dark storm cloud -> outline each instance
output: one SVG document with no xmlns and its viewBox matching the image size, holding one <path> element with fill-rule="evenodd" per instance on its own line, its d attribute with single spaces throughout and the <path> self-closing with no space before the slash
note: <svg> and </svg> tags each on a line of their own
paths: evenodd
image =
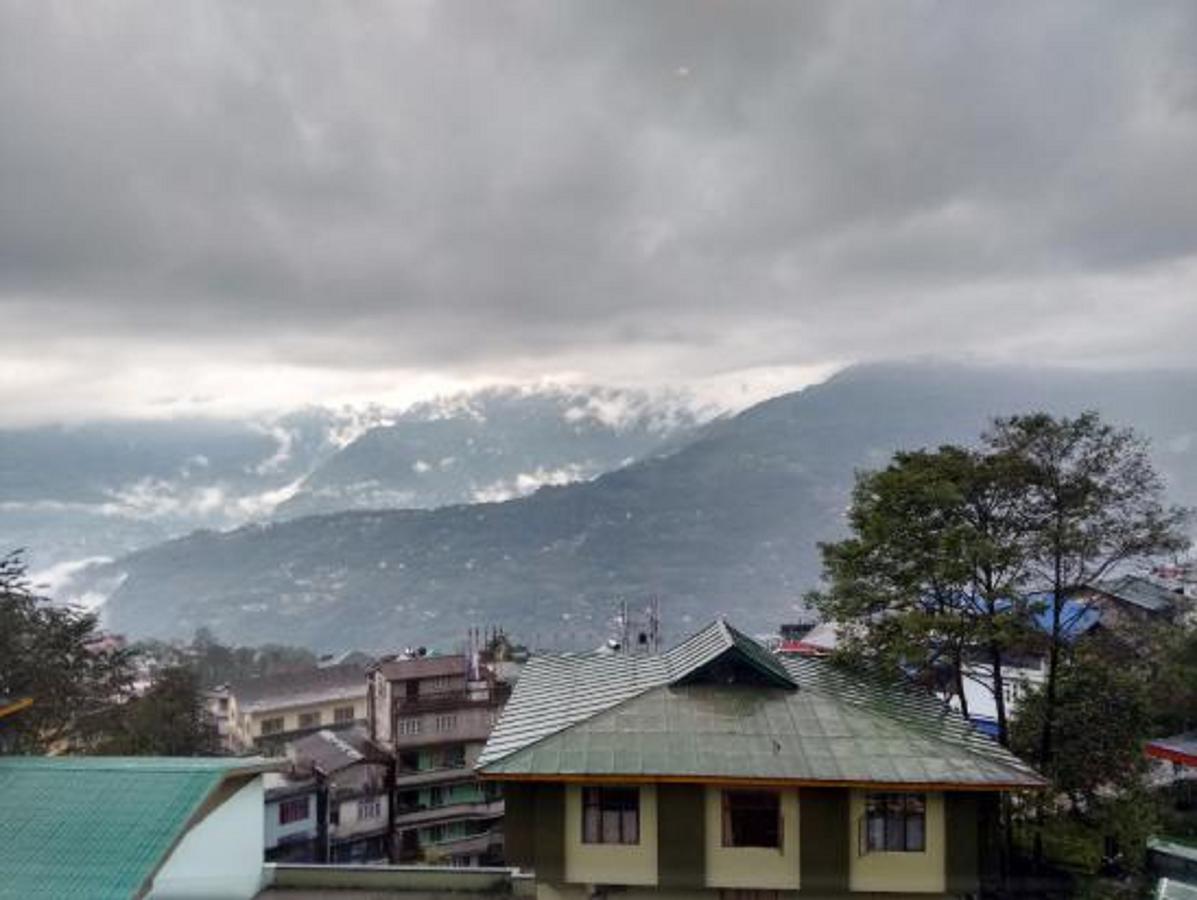
<svg viewBox="0 0 1197 900">
<path fill-rule="evenodd" d="M 85 348 L 97 359 L 140 360 L 143 348 L 197 347 L 223 358 L 323 367 L 471 372 L 591 364 L 617 373 L 624 359 L 661 347 L 662 369 L 692 374 L 751 365 L 809 364 L 921 351 L 1014 356 L 1034 348 L 1067 360 L 1184 361 L 1197 326 L 1190 303 L 1197 251 L 1197 5 L 1178 4 L 670 3 L 58 3 L 0 0 L 0 304 L 8 332 L 45 361 Z"/>
</svg>

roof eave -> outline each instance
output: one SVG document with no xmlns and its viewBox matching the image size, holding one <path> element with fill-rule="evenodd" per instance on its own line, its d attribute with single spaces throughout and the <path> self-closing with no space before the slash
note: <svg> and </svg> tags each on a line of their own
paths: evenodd
<svg viewBox="0 0 1197 900">
<path fill-rule="evenodd" d="M 999 792 L 1041 790 L 1049 786 L 1047 781 L 1037 776 L 1026 776 L 1022 779 L 981 782 L 939 781 L 917 782 L 840 779 L 770 778 L 651 774 L 513 773 L 483 769 L 474 770 L 481 780 L 512 782 L 579 784 L 697 784 L 715 786 L 740 786 L 790 788 L 864 788 L 894 790 L 970 792 Z"/>
</svg>

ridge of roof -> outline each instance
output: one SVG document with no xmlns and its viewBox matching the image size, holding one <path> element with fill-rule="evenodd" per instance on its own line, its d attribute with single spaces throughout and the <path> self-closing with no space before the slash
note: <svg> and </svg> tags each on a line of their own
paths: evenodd
<svg viewBox="0 0 1197 900">
<path fill-rule="evenodd" d="M 734 647 L 739 654 L 769 654 L 763 647 L 722 620 L 717 620 L 665 653 L 652 657 L 622 657 L 570 654 L 533 657 L 475 767 L 482 772 L 518 772 L 536 750 L 554 741 L 564 748 L 571 740 L 566 733 L 583 733 L 588 724 L 638 700 L 657 688 L 684 689 L 684 678 Z M 913 738 L 953 751 L 965 768 L 984 769 L 990 777 L 961 783 L 992 783 L 995 768 L 1006 772 L 1011 782 L 1033 787 L 1043 783 L 1034 770 L 974 728 L 942 702 L 906 684 L 870 681 L 866 676 L 845 671 L 828 660 L 782 659 L 749 660 L 768 670 L 770 662 L 785 674 L 778 682 L 812 692 L 810 703 L 823 703 L 831 711 L 838 706 L 858 710 L 863 727 L 881 721 Z M 779 683 L 774 698 L 786 693 Z"/>
<path fill-rule="evenodd" d="M 213 773 L 225 775 L 247 775 L 280 769 L 282 760 L 259 757 L 153 757 L 119 756 L 19 756 L 0 756 L 0 768 L 24 770 L 50 769 L 59 771 L 152 773 L 159 774 L 182 773 Z"/>
</svg>

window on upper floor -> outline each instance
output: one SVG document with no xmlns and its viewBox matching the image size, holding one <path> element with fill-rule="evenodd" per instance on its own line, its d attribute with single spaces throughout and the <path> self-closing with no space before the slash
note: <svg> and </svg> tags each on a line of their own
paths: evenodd
<svg viewBox="0 0 1197 900">
<path fill-rule="evenodd" d="M 441 732 L 450 732 L 456 729 L 457 725 L 457 716 L 453 714 L 436 715 L 435 724 L 436 731 Z"/>
<path fill-rule="evenodd" d="M 609 844 L 639 844 L 639 791 L 635 788 L 618 788 L 598 787 L 583 789 L 582 818 L 582 838 L 584 843 Z"/>
<path fill-rule="evenodd" d="M 365 798 L 358 801 L 357 819 L 361 820 L 369 820 L 381 818 L 382 814 L 382 809 L 381 798 Z"/>
<path fill-rule="evenodd" d="M 261 720 L 260 727 L 260 733 L 263 735 L 268 735 L 280 733 L 284 731 L 284 717 L 274 717 Z"/>
<path fill-rule="evenodd" d="M 355 711 L 352 705 L 348 706 L 336 707 L 334 710 L 334 724 L 347 724 L 353 722 L 355 718 Z"/>
<path fill-rule="evenodd" d="M 445 748 L 442 755 L 442 766 L 449 768 L 463 768 L 466 764 L 466 755 L 464 745 L 454 745 Z"/>
<path fill-rule="evenodd" d="M 282 801 L 278 807 L 278 824 L 284 825 L 303 820 L 308 818 L 309 808 L 309 799 L 305 796 Z"/>
<path fill-rule="evenodd" d="M 760 790 L 730 790 L 722 792 L 722 846 L 727 847 L 747 847 L 778 848 L 782 847 L 782 825 L 780 795 L 776 791 Z"/>
<path fill-rule="evenodd" d="M 318 710 L 313 712 L 301 713 L 298 720 L 299 728 L 304 729 L 315 728 L 321 726 L 322 713 Z"/>
<path fill-rule="evenodd" d="M 865 814 L 861 822 L 860 852 L 923 852 L 926 848 L 926 795 L 909 793 L 871 793 L 866 795 Z"/>
<path fill-rule="evenodd" d="M 419 719 L 411 718 L 406 719 L 399 719 L 397 725 L 398 734 L 402 736 L 412 736 L 421 734 L 421 723 Z"/>
</svg>

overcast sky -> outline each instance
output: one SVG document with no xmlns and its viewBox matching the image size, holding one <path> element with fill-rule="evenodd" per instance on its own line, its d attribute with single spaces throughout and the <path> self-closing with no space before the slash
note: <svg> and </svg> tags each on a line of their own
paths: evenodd
<svg viewBox="0 0 1197 900">
<path fill-rule="evenodd" d="M 1123 366 L 1193 364 L 1197 333 L 1197 3 L 951 3 L 553 2 L 65 2 L 0 0 L 0 419 L 9 422 L 410 397 L 465 384 L 547 378 L 761 390 L 795 385 L 847 362 L 908 355 Z"/>
</svg>

